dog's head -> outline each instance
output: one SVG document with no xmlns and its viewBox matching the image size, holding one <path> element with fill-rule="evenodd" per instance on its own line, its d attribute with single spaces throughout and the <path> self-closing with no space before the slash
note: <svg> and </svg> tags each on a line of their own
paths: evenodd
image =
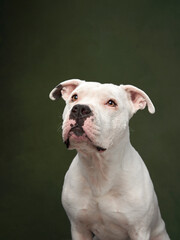
<svg viewBox="0 0 180 240">
<path fill-rule="evenodd" d="M 118 86 L 113 84 L 103 84 L 95 82 L 88 82 L 77 79 L 71 79 L 63 82 L 56 86 L 50 93 L 50 99 L 55 100 L 59 99 L 61 97 L 67 102 L 63 114 L 63 139 L 69 149 L 86 150 L 103 152 L 115 143 L 120 140 L 127 129 L 129 120 L 139 109 L 144 109 L 147 105 L 150 113 L 154 113 L 155 109 L 151 101 L 145 92 L 131 85 L 122 85 Z"/>
</svg>

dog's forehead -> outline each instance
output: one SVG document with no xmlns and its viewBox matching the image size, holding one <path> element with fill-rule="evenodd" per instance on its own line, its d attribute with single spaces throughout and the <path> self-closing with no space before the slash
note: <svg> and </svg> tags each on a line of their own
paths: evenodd
<svg viewBox="0 0 180 240">
<path fill-rule="evenodd" d="M 113 84 L 107 83 L 103 84 L 96 82 L 86 82 L 82 84 L 77 88 L 78 93 L 79 92 L 83 92 L 87 95 L 92 94 L 94 94 L 94 96 L 107 96 L 118 97 L 120 94 L 120 90 L 119 86 Z"/>
</svg>

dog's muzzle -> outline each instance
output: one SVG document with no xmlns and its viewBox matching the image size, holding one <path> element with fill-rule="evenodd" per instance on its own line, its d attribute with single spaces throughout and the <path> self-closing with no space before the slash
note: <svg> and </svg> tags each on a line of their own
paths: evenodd
<svg viewBox="0 0 180 240">
<path fill-rule="evenodd" d="M 87 105 L 75 104 L 77 105 L 74 105 L 71 111 L 69 116 L 69 120 L 74 120 L 75 122 L 75 124 L 72 124 L 69 132 L 69 136 L 70 137 L 72 133 L 76 135 L 78 137 L 85 135 L 89 140 L 91 142 L 92 142 L 86 134 L 83 128 L 85 122 L 88 117 L 89 119 L 92 115 L 93 117 L 93 113 L 89 106 Z M 101 152 L 105 151 L 107 149 L 97 146 L 95 146 L 98 151 Z M 65 141 L 65 143 L 68 149 L 70 145 L 70 143 L 69 138 Z"/>
<path fill-rule="evenodd" d="M 81 136 L 85 133 L 82 127 L 83 126 L 86 119 L 92 116 L 93 116 L 93 114 L 91 110 L 88 105 L 82 105 L 78 104 L 76 105 L 72 108 L 69 118 L 70 120 L 75 120 L 76 124 L 75 125 L 71 125 L 71 129 L 70 132 L 73 132 L 77 137 Z"/>
</svg>

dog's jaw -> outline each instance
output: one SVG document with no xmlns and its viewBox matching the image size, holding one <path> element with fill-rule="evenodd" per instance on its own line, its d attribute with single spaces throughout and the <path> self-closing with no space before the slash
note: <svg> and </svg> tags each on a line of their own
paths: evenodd
<svg viewBox="0 0 180 240">
<path fill-rule="evenodd" d="M 94 123 L 94 117 L 92 116 L 85 120 L 82 126 L 78 124 L 76 120 L 68 118 L 64 120 L 63 125 L 63 139 L 65 144 L 68 149 L 74 149 L 79 150 L 84 147 L 84 145 L 92 151 L 94 150 L 100 153 L 103 153 L 108 148 L 102 145 L 104 144 L 97 142 L 97 138 L 100 134 L 99 129 Z"/>
<path fill-rule="evenodd" d="M 84 131 L 83 135 L 78 135 L 80 134 L 79 129 L 76 133 L 71 131 L 69 133 L 68 137 L 64 142 L 65 146 L 66 144 L 67 149 L 74 149 L 74 148 L 78 150 L 79 149 L 81 148 L 81 144 L 84 143 L 86 143 L 90 148 L 95 150 L 99 152 L 100 153 L 102 153 L 107 150 L 107 149 L 100 146 L 97 146 L 94 144 L 93 143 L 86 134 Z M 71 147 L 71 142 L 73 142 L 72 146 Z"/>
</svg>

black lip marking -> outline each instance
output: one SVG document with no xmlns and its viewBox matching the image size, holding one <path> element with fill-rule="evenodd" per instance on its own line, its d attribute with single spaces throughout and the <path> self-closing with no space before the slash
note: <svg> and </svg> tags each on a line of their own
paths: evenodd
<svg viewBox="0 0 180 240">
<path fill-rule="evenodd" d="M 69 148 L 70 144 L 69 138 L 64 142 L 67 148 Z"/>
<path fill-rule="evenodd" d="M 100 152 L 104 152 L 106 149 L 98 146 L 95 148 Z"/>
<path fill-rule="evenodd" d="M 70 142 L 69 138 L 70 136 L 70 132 L 73 132 L 76 136 L 80 137 L 78 136 L 81 136 L 85 133 L 82 127 L 81 127 L 77 125 L 73 126 L 72 124 L 72 127 L 69 133 L 69 136 L 66 141 L 64 141 L 65 146 L 66 144 L 67 150 L 70 146 Z"/>
<path fill-rule="evenodd" d="M 75 126 L 71 128 L 70 132 L 72 132 L 77 136 L 81 136 L 85 133 L 82 127 L 78 125 L 75 125 Z"/>
</svg>

